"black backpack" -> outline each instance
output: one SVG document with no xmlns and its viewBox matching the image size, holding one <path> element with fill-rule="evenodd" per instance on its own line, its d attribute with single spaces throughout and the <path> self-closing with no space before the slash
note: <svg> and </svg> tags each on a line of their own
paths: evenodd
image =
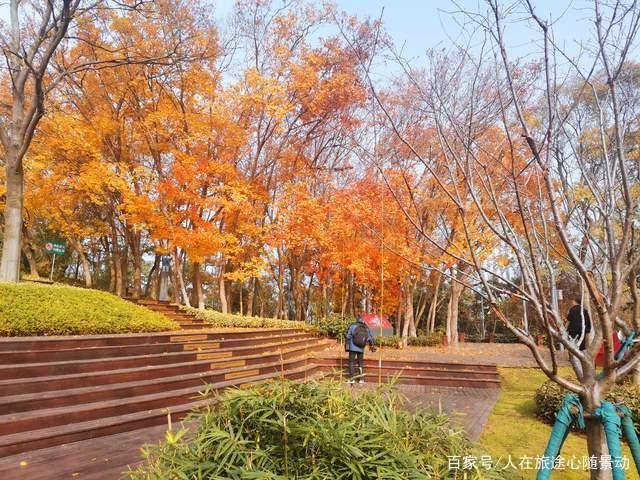
<svg viewBox="0 0 640 480">
<path fill-rule="evenodd" d="M 366 346 L 369 335 L 366 326 L 359 322 L 354 331 L 352 337 L 353 344 L 358 347 L 363 348 Z"/>
</svg>

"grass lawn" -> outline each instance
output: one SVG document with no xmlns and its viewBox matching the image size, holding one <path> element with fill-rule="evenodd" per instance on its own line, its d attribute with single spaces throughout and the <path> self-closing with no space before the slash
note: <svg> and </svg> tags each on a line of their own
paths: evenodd
<svg viewBox="0 0 640 480">
<path fill-rule="evenodd" d="M 551 426 L 544 423 L 535 417 L 535 408 L 534 395 L 536 388 L 546 380 L 546 376 L 537 369 L 521 368 L 501 368 L 502 390 L 501 397 L 492 412 L 478 443 L 481 448 L 489 453 L 494 461 L 501 457 L 500 465 L 505 465 L 510 454 L 516 467 L 523 456 L 533 457 L 535 466 L 535 456 L 542 456 L 551 432 Z M 561 456 L 568 461 L 574 456 L 579 462 L 587 453 L 586 439 L 585 435 L 570 434 L 562 449 Z M 568 468 L 564 471 L 554 472 L 551 479 L 574 480 L 582 480 L 590 478 L 586 470 L 572 470 Z M 535 479 L 536 470 L 509 470 L 514 473 L 507 478 L 514 479 Z M 626 476 L 627 480 L 638 479 L 630 452 L 625 445 L 624 452 L 631 464 Z"/>
</svg>

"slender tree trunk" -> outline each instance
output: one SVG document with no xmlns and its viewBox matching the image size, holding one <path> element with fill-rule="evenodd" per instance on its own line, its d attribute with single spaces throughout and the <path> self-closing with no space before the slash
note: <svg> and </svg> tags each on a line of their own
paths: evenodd
<svg viewBox="0 0 640 480">
<path fill-rule="evenodd" d="M 284 306 L 284 296 L 283 283 L 284 279 L 283 278 L 282 263 L 279 259 L 278 272 L 278 292 L 277 303 L 274 318 L 282 318 L 283 314 Z"/>
<path fill-rule="evenodd" d="M 133 231 L 130 237 L 132 239 L 131 244 L 131 251 L 133 258 L 133 279 L 132 292 L 131 296 L 135 299 L 141 298 L 142 290 L 142 250 L 141 241 L 142 241 L 140 232 Z"/>
<path fill-rule="evenodd" d="M 3 215 L 4 221 L 2 255 L 0 262 L 0 281 L 11 282 L 19 282 L 20 272 L 23 219 L 24 175 L 22 164 L 18 159 L 19 144 L 12 144 L 5 153 L 6 169 L 6 198 Z"/>
<path fill-rule="evenodd" d="M 193 262 L 193 304 L 197 306 L 198 309 L 204 310 L 205 306 L 205 301 L 202 286 L 201 264 L 198 262 Z"/>
<path fill-rule="evenodd" d="M 176 249 L 173 253 L 173 257 L 178 284 L 178 288 L 180 289 L 182 300 L 186 306 L 190 307 L 191 305 L 184 281 L 184 277 L 182 269 L 183 263 Z"/>
<path fill-rule="evenodd" d="M 433 298 L 431 304 L 429 308 L 428 317 L 428 332 L 431 333 L 435 330 L 435 323 L 437 310 L 439 289 L 440 287 L 442 275 L 437 272 L 437 276 L 436 283 L 434 289 L 434 293 Z"/>
<path fill-rule="evenodd" d="M 243 297 L 243 283 L 241 280 L 239 283 L 238 281 L 239 287 L 239 312 L 240 316 L 244 316 Z"/>
<path fill-rule="evenodd" d="M 228 306 L 226 289 L 225 282 L 225 272 L 226 262 L 224 256 L 220 261 L 218 281 L 219 298 L 220 300 L 222 313 L 227 314 L 228 312 Z"/>
<path fill-rule="evenodd" d="M 449 301 L 447 319 L 446 332 L 448 344 L 458 346 L 458 327 L 459 303 L 461 295 L 464 289 L 463 285 L 455 280 L 455 278 L 458 274 L 457 269 L 453 272 L 453 276 Z"/>
<path fill-rule="evenodd" d="M 251 277 L 248 282 L 247 303 L 246 313 L 249 317 L 253 316 L 253 307 L 255 295 L 255 286 L 256 282 L 255 277 Z"/>
<path fill-rule="evenodd" d="M 157 253 L 155 255 L 154 262 L 150 270 L 148 275 L 147 280 L 145 287 L 144 296 L 152 298 L 157 300 L 159 296 L 158 290 L 159 288 L 159 277 L 158 273 L 160 268 L 161 255 Z"/>
<path fill-rule="evenodd" d="M 121 274 L 120 279 L 122 283 L 121 288 L 120 286 L 121 296 L 128 297 L 128 278 L 129 252 L 129 248 L 126 238 L 122 248 L 120 259 L 121 263 L 121 269 L 120 267 Z"/>
</svg>

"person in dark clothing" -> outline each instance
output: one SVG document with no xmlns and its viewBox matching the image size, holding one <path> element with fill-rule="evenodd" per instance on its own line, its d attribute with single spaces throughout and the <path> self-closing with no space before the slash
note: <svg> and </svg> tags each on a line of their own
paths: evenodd
<svg viewBox="0 0 640 480">
<path fill-rule="evenodd" d="M 587 334 L 591 332 L 591 323 L 588 311 L 584 308 L 581 308 L 581 298 L 575 298 L 567 316 L 568 323 L 567 327 L 567 331 L 570 337 L 577 341 L 582 338 L 579 348 L 581 350 L 585 350 L 586 346 Z"/>
<path fill-rule="evenodd" d="M 355 383 L 356 376 L 355 373 L 355 363 L 357 360 L 359 372 L 358 377 L 360 383 L 364 383 L 363 358 L 366 345 L 369 345 L 371 352 L 375 351 L 373 337 L 369 328 L 361 317 L 358 317 L 357 321 L 351 324 L 348 328 L 345 335 L 345 349 L 349 354 L 349 379 L 347 383 Z"/>
</svg>

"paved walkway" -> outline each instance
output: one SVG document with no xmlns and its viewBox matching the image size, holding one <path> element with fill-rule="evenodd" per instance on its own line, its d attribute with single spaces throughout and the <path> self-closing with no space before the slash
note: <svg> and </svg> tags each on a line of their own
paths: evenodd
<svg viewBox="0 0 640 480">
<path fill-rule="evenodd" d="M 500 396 L 501 390 L 493 388 L 471 388 L 403 385 L 399 388 L 408 399 L 410 409 L 427 408 L 446 413 L 451 417 L 455 425 L 463 429 L 471 440 L 477 440 L 487 422 L 489 415 Z"/>
<path fill-rule="evenodd" d="M 388 348 L 384 348 L 374 353 L 365 353 L 368 358 L 377 358 L 380 353 L 383 359 L 387 358 L 391 359 L 398 358 L 427 361 L 454 363 L 494 364 L 500 367 L 536 367 L 537 365 L 529 349 L 521 344 L 477 343 L 463 343 L 456 347 L 408 347 L 402 350 Z M 563 365 L 569 365 L 566 353 L 558 353 L 558 362 Z M 330 347 L 332 351 L 344 352 L 344 347 L 340 345 Z M 549 360 L 548 352 L 542 349 L 544 359 Z"/>
</svg>

